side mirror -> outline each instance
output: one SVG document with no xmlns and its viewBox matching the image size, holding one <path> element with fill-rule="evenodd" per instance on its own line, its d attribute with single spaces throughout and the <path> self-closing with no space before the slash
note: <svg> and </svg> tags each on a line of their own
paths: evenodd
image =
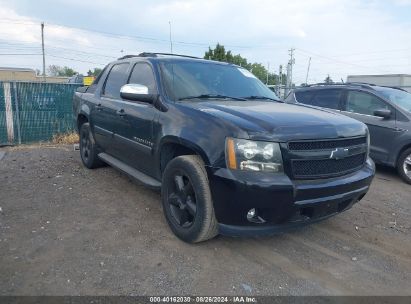
<svg viewBox="0 0 411 304">
<path fill-rule="evenodd" d="M 120 94 L 121 98 L 128 100 L 144 102 L 149 103 L 153 103 L 157 95 L 153 94 L 149 94 L 147 86 L 139 84 L 127 84 L 122 86 L 120 90 Z"/>
<path fill-rule="evenodd" d="M 391 117 L 391 111 L 387 109 L 378 109 L 374 111 L 374 115 L 378 117 L 383 117 L 381 118 L 387 119 Z"/>
</svg>

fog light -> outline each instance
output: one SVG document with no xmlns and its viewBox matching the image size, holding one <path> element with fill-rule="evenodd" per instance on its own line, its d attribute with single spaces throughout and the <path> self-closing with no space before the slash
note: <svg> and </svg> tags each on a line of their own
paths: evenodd
<svg viewBox="0 0 411 304">
<path fill-rule="evenodd" d="M 247 220 L 254 223 L 258 223 L 261 224 L 267 222 L 264 219 L 259 216 L 257 211 L 254 207 L 247 212 Z"/>
</svg>

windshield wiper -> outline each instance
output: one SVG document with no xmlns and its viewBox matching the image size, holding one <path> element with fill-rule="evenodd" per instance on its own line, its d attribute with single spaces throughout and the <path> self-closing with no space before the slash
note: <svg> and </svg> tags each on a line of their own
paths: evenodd
<svg viewBox="0 0 411 304">
<path fill-rule="evenodd" d="M 247 100 L 243 98 L 229 96 L 217 94 L 203 94 L 195 96 L 191 96 L 183 97 L 178 99 L 179 101 L 183 100 L 192 99 L 215 99 L 213 98 L 220 99 L 230 99 L 242 101 L 243 101 Z"/>
<path fill-rule="evenodd" d="M 279 102 L 283 102 L 281 100 L 268 97 L 264 96 L 263 96 L 251 95 L 253 96 L 242 97 L 240 97 L 244 99 L 255 100 L 270 100 Z"/>
</svg>

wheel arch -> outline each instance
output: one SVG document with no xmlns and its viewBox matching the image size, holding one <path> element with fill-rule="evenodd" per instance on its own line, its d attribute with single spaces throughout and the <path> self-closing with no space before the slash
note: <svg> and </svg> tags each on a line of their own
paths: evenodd
<svg viewBox="0 0 411 304">
<path fill-rule="evenodd" d="M 173 136 L 169 136 L 164 138 L 159 145 L 158 155 L 159 171 L 161 177 L 165 168 L 169 161 L 176 157 L 183 155 L 198 155 L 203 161 L 205 165 L 211 165 L 208 157 L 204 150 L 199 146 L 191 141 L 183 139 Z"/>
<path fill-rule="evenodd" d="M 80 132 L 81 125 L 87 122 L 89 122 L 88 116 L 87 116 L 83 113 L 79 113 L 77 116 L 77 125 L 76 125 L 78 133 Z"/>
<path fill-rule="evenodd" d="M 411 143 L 409 143 L 401 147 L 401 149 L 399 151 L 396 155 L 395 160 L 395 166 L 398 166 L 398 164 L 401 154 L 408 149 L 410 149 L 411 147 Z"/>
<path fill-rule="evenodd" d="M 84 104 L 82 104 L 77 115 L 76 124 L 77 131 L 80 132 L 80 128 L 83 123 L 88 122 L 89 122 L 90 109 L 88 105 Z"/>
</svg>

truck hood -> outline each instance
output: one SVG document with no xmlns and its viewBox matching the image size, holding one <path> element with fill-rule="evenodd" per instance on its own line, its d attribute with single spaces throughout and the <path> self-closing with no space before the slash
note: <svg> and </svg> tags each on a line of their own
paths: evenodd
<svg viewBox="0 0 411 304">
<path fill-rule="evenodd" d="M 251 139 L 270 140 L 284 142 L 292 140 L 348 137 L 365 135 L 367 131 L 365 124 L 345 116 L 329 111 L 312 107 L 295 104 L 287 104 L 278 102 L 252 101 L 240 101 L 214 100 L 212 101 L 184 101 L 183 105 L 209 114 L 220 118 L 227 123 L 233 124 L 243 131 L 247 132 Z"/>
</svg>

